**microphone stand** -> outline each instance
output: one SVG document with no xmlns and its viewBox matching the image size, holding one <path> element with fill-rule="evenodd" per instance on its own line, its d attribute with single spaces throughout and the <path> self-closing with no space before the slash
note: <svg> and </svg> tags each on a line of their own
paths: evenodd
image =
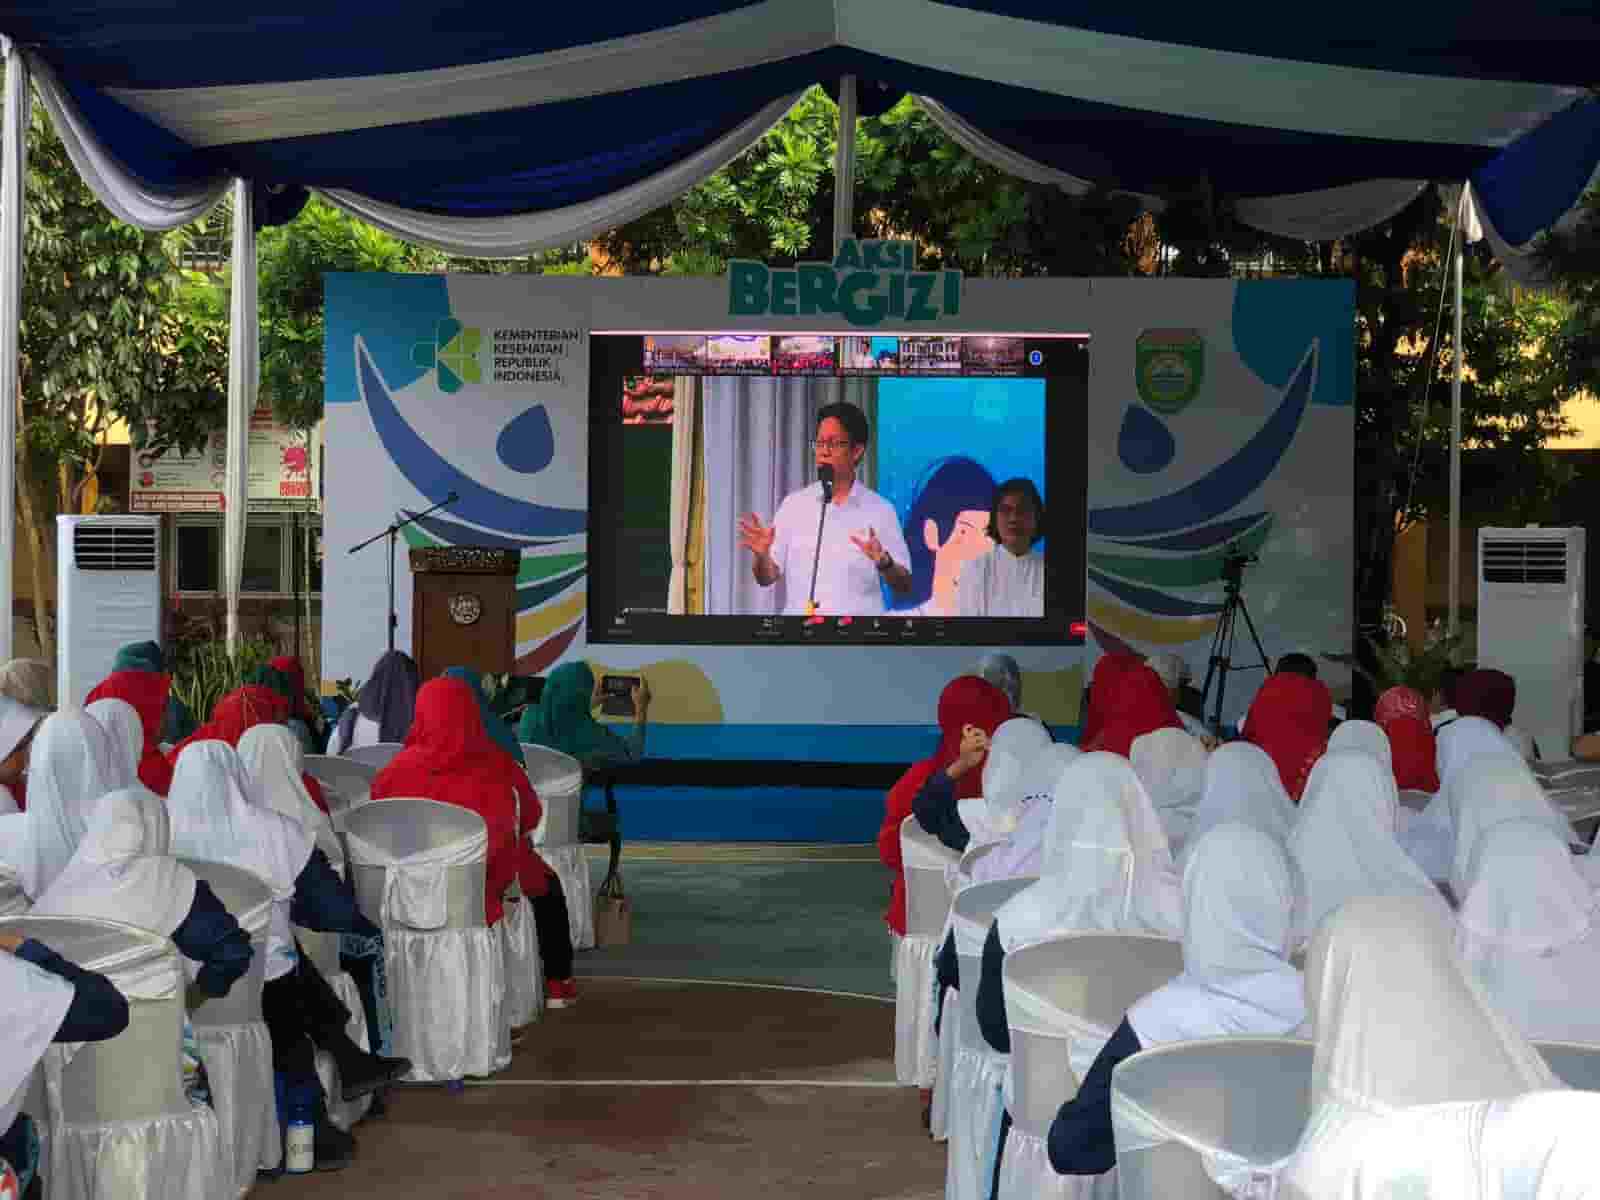
<svg viewBox="0 0 1600 1200">
<path fill-rule="evenodd" d="M 828 480 L 821 480 L 822 500 L 819 515 L 819 522 L 813 560 L 809 593 L 809 607 L 808 616 L 817 616 L 817 607 L 815 596 L 815 589 L 820 559 L 821 542 L 827 511 L 831 503 L 833 492 L 833 483 Z"/>
<path fill-rule="evenodd" d="M 354 554 L 382 538 L 388 538 L 387 573 L 388 607 L 388 651 L 394 651 L 397 620 L 395 600 L 395 549 L 399 530 L 409 525 L 457 500 L 459 495 L 453 490 L 443 500 L 421 512 L 397 521 L 378 533 L 351 548 L 347 553 Z"/>
</svg>

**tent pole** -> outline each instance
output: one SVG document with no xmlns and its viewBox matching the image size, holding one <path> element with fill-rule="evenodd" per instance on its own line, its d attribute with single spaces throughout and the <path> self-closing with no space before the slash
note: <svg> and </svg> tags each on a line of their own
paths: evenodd
<svg viewBox="0 0 1600 1200">
<path fill-rule="evenodd" d="M 833 218 L 834 234 L 833 255 L 836 256 L 844 238 L 852 236 L 854 211 L 854 178 L 856 122 L 858 109 L 856 79 L 854 75 L 841 76 L 839 98 L 839 129 L 834 167 L 835 187 Z"/>
<path fill-rule="evenodd" d="M 15 525 L 15 470 L 20 378 L 19 335 L 23 264 L 25 188 L 30 107 L 29 72 L 21 50 L 8 38 L 0 38 L 5 67 L 3 125 L 0 129 L 0 246 L 0 450 L 0 574 L 0 661 L 11 659 L 13 651 L 13 553 L 17 541 Z M 34 596 L 35 623 L 43 642 L 43 623 L 49 597 Z M 54 540 L 54 529 L 39 532 Z"/>
<path fill-rule="evenodd" d="M 1461 397 L 1463 369 L 1463 293 L 1466 190 L 1463 186 L 1456 216 L 1456 234 L 1453 267 L 1454 284 L 1453 357 L 1451 388 L 1451 421 L 1449 475 L 1449 573 L 1447 631 L 1453 637 L 1459 632 L 1461 533 L 1461 438 L 1462 420 Z"/>
<path fill-rule="evenodd" d="M 248 513 L 249 422 L 256 405 L 259 374 L 258 286 L 251 184 L 246 180 L 236 179 L 233 192 L 228 385 L 223 526 L 224 536 L 224 585 L 226 600 L 226 638 L 229 651 L 237 650 L 240 634 L 239 611 L 243 555 Z"/>
</svg>

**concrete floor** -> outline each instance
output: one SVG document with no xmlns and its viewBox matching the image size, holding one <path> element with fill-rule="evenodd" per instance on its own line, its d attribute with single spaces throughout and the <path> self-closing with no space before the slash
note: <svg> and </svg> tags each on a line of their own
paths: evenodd
<svg viewBox="0 0 1600 1200">
<path fill-rule="evenodd" d="M 622 864 L 624 881 L 635 908 L 633 944 L 578 955 L 579 1005 L 546 1017 L 527 1031 L 507 1071 L 452 1095 L 441 1088 L 395 1088 L 387 1118 L 357 1126 L 357 1161 L 344 1172 L 290 1178 L 257 1187 L 257 1195 L 391 1199 L 397 1196 L 684 1200 L 729 1197 L 928 1200 L 943 1196 L 945 1152 L 921 1130 L 916 1092 L 894 1086 L 888 943 L 881 920 L 888 875 L 870 853 L 801 856 L 770 850 L 645 849 Z"/>
</svg>

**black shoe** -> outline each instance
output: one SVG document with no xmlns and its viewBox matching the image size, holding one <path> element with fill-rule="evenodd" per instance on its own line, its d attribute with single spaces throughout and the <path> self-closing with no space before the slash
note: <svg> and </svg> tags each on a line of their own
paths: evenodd
<svg viewBox="0 0 1600 1200">
<path fill-rule="evenodd" d="M 339 1171 L 349 1166 L 353 1160 L 356 1145 L 354 1136 L 347 1132 L 339 1130 L 324 1113 L 317 1118 L 314 1128 L 314 1167 L 316 1171 Z"/>
<path fill-rule="evenodd" d="M 386 1097 L 387 1089 L 380 1089 L 371 1093 L 371 1101 L 365 1118 L 369 1120 L 380 1119 L 388 1115 L 388 1106 Z"/>
<path fill-rule="evenodd" d="M 367 1054 L 338 1063 L 342 1098 L 346 1102 L 352 1102 L 392 1082 L 411 1071 L 413 1062 L 406 1058 L 396 1058 Z"/>
</svg>

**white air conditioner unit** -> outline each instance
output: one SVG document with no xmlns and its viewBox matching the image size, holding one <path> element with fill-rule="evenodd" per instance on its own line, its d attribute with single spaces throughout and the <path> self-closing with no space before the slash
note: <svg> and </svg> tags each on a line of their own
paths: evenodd
<svg viewBox="0 0 1600 1200">
<path fill-rule="evenodd" d="M 161 640 L 160 516 L 58 516 L 57 697 L 61 705 L 82 705 L 88 692 L 110 672 L 117 650 L 130 643 Z"/>
<path fill-rule="evenodd" d="M 1524 528 L 1480 528 L 1478 546 L 1477 665 L 1506 671 L 1517 683 L 1514 724 L 1534 739 L 1544 760 L 1569 759 L 1571 739 L 1582 731 L 1585 606 L 1585 529 L 1528 527 Z"/>
</svg>

